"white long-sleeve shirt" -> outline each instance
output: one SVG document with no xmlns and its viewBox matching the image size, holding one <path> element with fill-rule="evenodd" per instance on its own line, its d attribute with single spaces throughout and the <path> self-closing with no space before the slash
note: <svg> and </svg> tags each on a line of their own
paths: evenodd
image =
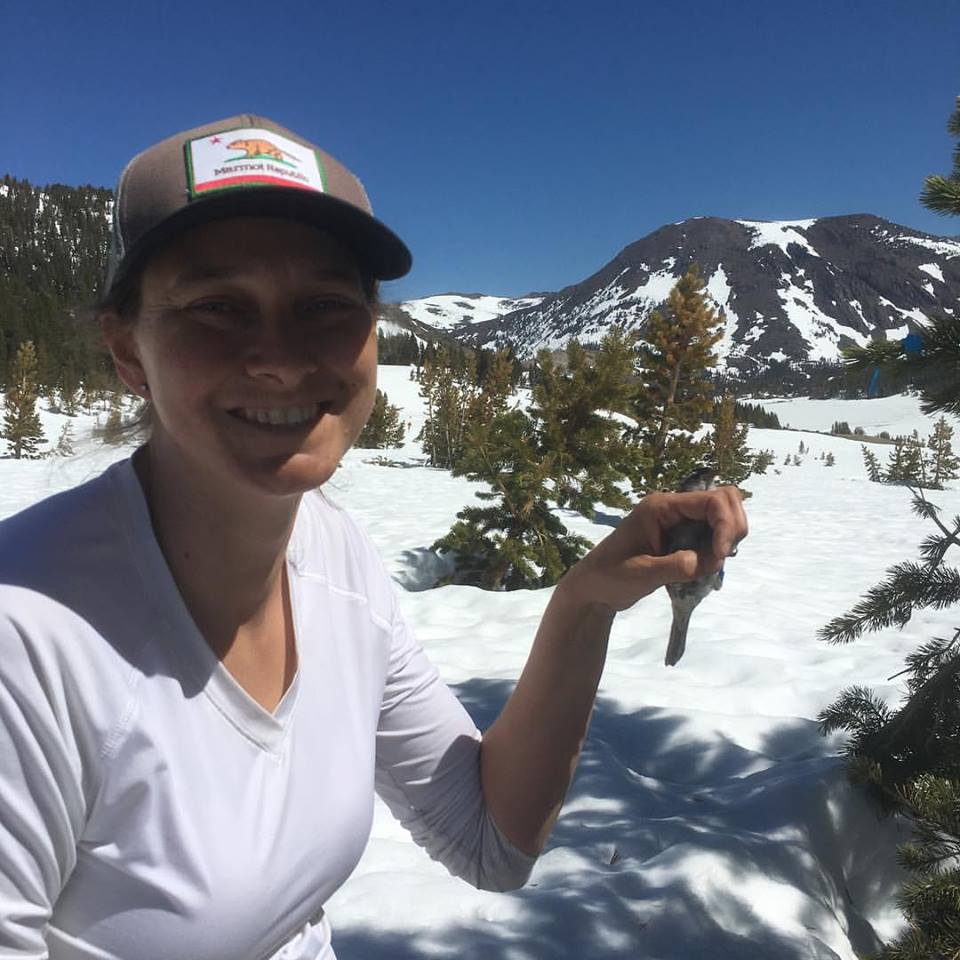
<svg viewBox="0 0 960 960">
<path fill-rule="evenodd" d="M 522 886 L 534 862 L 497 831 L 484 806 L 479 774 L 479 732 L 412 637 L 398 609 L 394 588 L 373 545 L 346 513 L 320 492 L 304 496 L 286 558 L 299 659 L 296 677 L 273 714 L 250 698 L 215 656 L 192 622 L 153 534 L 145 501 L 130 460 L 121 461 L 96 479 L 0 522 L 0 960 L 16 958 L 155 960 L 331 960 L 330 928 L 322 906 L 355 867 L 368 838 L 375 789 L 418 842 L 455 874 L 487 889 Z"/>
</svg>

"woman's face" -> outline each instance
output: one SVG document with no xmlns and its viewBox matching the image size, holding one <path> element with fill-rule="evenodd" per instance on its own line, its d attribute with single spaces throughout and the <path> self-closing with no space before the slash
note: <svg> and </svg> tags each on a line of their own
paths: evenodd
<svg viewBox="0 0 960 960">
<path fill-rule="evenodd" d="M 151 397 L 154 409 L 153 458 L 178 471 L 199 471 L 213 481 L 282 496 L 299 494 L 324 483 L 334 473 L 343 454 L 357 438 L 373 407 L 376 384 L 376 322 L 355 260 L 342 244 L 311 226 L 282 218 L 243 217 L 209 223 L 183 233 L 151 257 L 142 273 L 139 314 L 130 323 L 108 316 L 103 324 L 120 376 L 134 392 Z"/>
</svg>

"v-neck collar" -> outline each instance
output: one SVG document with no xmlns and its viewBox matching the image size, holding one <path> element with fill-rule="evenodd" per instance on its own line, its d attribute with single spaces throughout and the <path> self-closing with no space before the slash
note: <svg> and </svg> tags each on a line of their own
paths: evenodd
<svg viewBox="0 0 960 960">
<path fill-rule="evenodd" d="M 272 714 L 247 693 L 218 658 L 199 630 L 182 597 L 154 533 L 147 502 L 130 457 L 108 468 L 111 479 L 121 490 L 127 522 L 123 525 L 131 555 L 143 582 L 145 594 L 153 603 L 158 615 L 166 626 L 159 639 L 176 647 L 172 660 L 186 671 L 223 716 L 241 734 L 265 751 L 279 754 L 288 731 L 301 684 L 303 660 L 300 642 L 301 630 L 297 619 L 299 582 L 296 562 L 291 562 L 296 553 L 297 521 L 287 549 L 286 565 L 290 596 L 297 661 L 295 676 Z"/>
</svg>

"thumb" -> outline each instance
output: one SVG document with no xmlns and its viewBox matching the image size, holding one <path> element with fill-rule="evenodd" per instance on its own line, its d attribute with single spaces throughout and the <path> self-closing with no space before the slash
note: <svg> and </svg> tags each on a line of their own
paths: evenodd
<svg viewBox="0 0 960 960">
<path fill-rule="evenodd" d="M 698 554 L 692 549 L 682 549 L 660 557 L 652 558 L 651 570 L 661 586 L 666 584 L 690 581 L 696 576 L 698 565 Z"/>
</svg>

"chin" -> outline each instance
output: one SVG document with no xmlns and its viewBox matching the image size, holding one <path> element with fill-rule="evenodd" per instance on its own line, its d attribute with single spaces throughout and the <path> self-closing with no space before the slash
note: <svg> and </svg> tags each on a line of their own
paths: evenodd
<svg viewBox="0 0 960 960">
<path fill-rule="evenodd" d="M 253 471 L 249 478 L 252 484 L 259 492 L 278 497 L 287 497 L 298 496 L 324 485 L 335 474 L 340 462 L 340 457 L 333 460 L 328 456 L 323 457 L 302 453 L 297 453 L 283 459 L 263 464 L 260 468 Z"/>
</svg>

